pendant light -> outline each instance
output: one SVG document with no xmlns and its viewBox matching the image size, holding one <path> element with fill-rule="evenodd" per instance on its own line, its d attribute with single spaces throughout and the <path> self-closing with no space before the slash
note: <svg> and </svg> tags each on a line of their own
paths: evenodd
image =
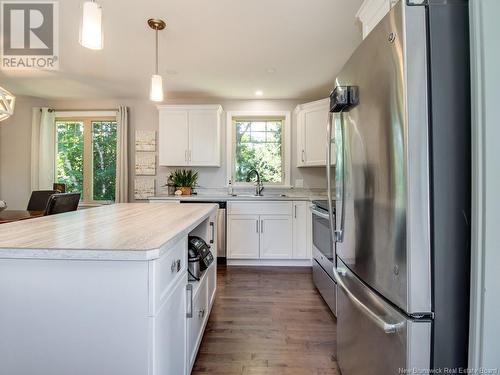
<svg viewBox="0 0 500 375">
<path fill-rule="evenodd" d="M 13 115 L 14 111 L 15 101 L 15 96 L 8 91 L 0 87 L 0 121 L 2 121 L 8 118 Z"/>
<path fill-rule="evenodd" d="M 150 100 L 156 102 L 162 102 L 164 99 L 164 94 L 163 89 L 162 78 L 159 74 L 159 31 L 165 29 L 166 24 L 163 20 L 159 19 L 149 19 L 148 22 L 149 27 L 155 30 L 155 47 L 156 53 L 155 70 L 155 74 L 151 77 Z"/>
<path fill-rule="evenodd" d="M 81 27 L 80 32 L 80 39 L 79 41 L 82 46 L 94 50 L 99 50 L 103 49 L 102 15 L 102 7 L 93 0 L 91 1 L 85 1 L 83 4 L 83 10 Z"/>
</svg>

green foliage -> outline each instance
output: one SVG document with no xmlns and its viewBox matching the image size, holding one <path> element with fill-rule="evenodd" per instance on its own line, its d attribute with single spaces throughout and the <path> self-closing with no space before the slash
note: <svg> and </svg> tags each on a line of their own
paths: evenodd
<svg viewBox="0 0 500 375">
<path fill-rule="evenodd" d="M 90 163 L 89 167 L 92 168 L 93 178 L 92 184 L 93 192 L 93 197 L 84 197 L 84 199 L 101 200 L 115 200 L 116 170 L 116 121 L 96 121 L 92 122 L 91 136 L 92 140 L 92 153 L 87 161 L 88 156 L 84 154 L 84 124 L 80 121 L 56 121 L 57 136 L 56 175 L 56 182 L 65 183 L 67 192 L 78 192 L 83 193 L 84 181 L 84 166 L 85 162 Z"/>
<path fill-rule="evenodd" d="M 168 178 L 168 183 L 172 183 L 176 187 L 192 187 L 196 186 L 198 178 L 198 172 L 191 170 L 182 169 L 178 169 L 173 171 Z"/>
<path fill-rule="evenodd" d="M 93 200 L 115 200 L 116 173 L 116 149 L 117 135 L 116 122 L 93 122 L 92 136 L 93 150 Z"/>
<path fill-rule="evenodd" d="M 282 183 L 282 121 L 253 122 L 249 121 L 236 122 L 236 144 L 235 155 L 236 159 L 235 168 L 236 166 L 235 175 L 236 182 L 245 182 L 247 175 L 253 168 L 259 172 L 262 182 L 269 183 Z"/>
<path fill-rule="evenodd" d="M 57 122 L 57 153 L 56 157 L 57 175 L 56 173 L 57 182 L 66 184 L 66 192 L 83 192 L 83 150 L 84 146 L 83 139 L 83 123 L 79 122 Z"/>
</svg>

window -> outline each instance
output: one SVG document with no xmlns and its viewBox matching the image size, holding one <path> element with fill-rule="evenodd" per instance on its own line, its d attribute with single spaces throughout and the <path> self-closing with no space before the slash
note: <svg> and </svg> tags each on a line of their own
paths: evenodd
<svg viewBox="0 0 500 375">
<path fill-rule="evenodd" d="M 115 199 L 116 166 L 116 145 L 117 129 L 116 120 L 113 118 L 56 118 L 56 182 L 66 184 L 66 192 L 81 192 L 83 201 L 111 201 Z"/>
<path fill-rule="evenodd" d="M 246 185 L 247 174 L 253 169 L 258 171 L 262 182 L 269 186 L 282 186 L 289 185 L 289 148 L 287 144 L 289 129 L 289 112 L 273 113 L 246 114 L 228 113 L 228 124 L 230 124 L 230 137 L 231 143 L 227 148 L 232 151 L 229 156 L 228 165 L 231 169 L 229 175 L 235 185 Z"/>
</svg>

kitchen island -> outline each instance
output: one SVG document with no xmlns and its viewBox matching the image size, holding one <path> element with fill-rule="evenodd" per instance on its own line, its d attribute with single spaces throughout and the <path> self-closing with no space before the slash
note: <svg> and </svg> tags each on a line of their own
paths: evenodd
<svg viewBox="0 0 500 375">
<path fill-rule="evenodd" d="M 166 204 L 117 204 L 107 206 L 1 225 L 0 233 L 0 372 L 11 375 L 24 374 L 50 375 L 67 374 L 145 374 L 189 374 L 215 297 L 216 264 L 212 263 L 199 282 L 189 282 L 187 275 L 187 240 L 189 235 L 199 236 L 214 248 L 216 241 L 216 205 L 210 204 L 174 205 Z"/>
</svg>

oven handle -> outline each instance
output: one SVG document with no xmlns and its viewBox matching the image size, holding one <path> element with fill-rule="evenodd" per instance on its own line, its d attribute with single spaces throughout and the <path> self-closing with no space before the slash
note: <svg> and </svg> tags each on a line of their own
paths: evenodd
<svg viewBox="0 0 500 375">
<path fill-rule="evenodd" d="M 311 210 L 312 214 L 327 220 L 330 220 L 330 215 L 327 213 L 322 212 L 316 209 L 318 207 L 315 205 L 311 205 L 310 208 L 310 212 Z"/>
</svg>

